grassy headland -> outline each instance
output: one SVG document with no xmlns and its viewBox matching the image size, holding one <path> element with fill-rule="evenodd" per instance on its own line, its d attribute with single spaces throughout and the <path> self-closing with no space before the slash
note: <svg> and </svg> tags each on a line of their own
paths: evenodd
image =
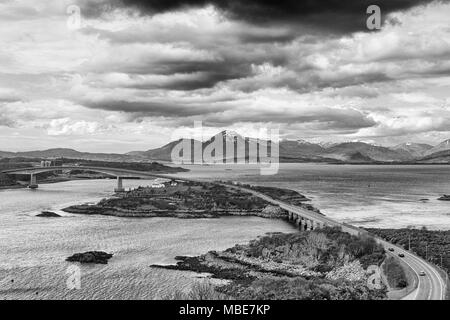
<svg viewBox="0 0 450 320">
<path fill-rule="evenodd" d="M 334 228 L 325 228 L 312 231 L 308 231 L 290 234 L 276 233 L 262 237 L 252 241 L 246 245 L 238 245 L 221 252 L 212 251 L 198 257 L 176 257 L 179 261 L 175 266 L 154 266 L 154 267 L 210 273 L 215 278 L 229 280 L 228 284 L 216 287 L 216 292 L 235 299 L 352 299 L 384 299 L 386 295 L 385 288 L 379 289 L 372 289 L 367 285 L 368 275 L 366 270 L 369 265 L 380 265 L 385 257 L 384 249 L 369 237 L 355 237 Z"/>
</svg>

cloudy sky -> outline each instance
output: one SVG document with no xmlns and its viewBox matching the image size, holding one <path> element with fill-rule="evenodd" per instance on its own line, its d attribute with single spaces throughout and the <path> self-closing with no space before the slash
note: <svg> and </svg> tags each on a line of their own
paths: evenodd
<svg viewBox="0 0 450 320">
<path fill-rule="evenodd" d="M 0 150 L 16 151 L 68 147 L 83 151 L 120 152 L 149 149 L 166 143 L 175 136 L 190 133 L 195 121 L 202 121 L 208 132 L 214 133 L 226 128 L 248 136 L 255 136 L 261 128 L 279 128 L 283 137 L 322 141 L 340 141 L 359 140 L 389 145 L 409 141 L 425 142 L 435 144 L 450 137 L 450 1 L 402 0 L 301 1 L 173 0 L 71 0 L 0 0 Z M 381 30 L 368 31 L 366 9 L 371 3 L 380 6 L 383 21 Z"/>
</svg>

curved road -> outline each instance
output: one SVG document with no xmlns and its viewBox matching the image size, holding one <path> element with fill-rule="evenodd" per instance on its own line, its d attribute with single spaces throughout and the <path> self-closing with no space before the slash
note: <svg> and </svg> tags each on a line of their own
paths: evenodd
<svg viewBox="0 0 450 320">
<path fill-rule="evenodd" d="M 385 249 L 392 248 L 396 251 L 393 253 L 398 255 L 400 253 L 404 254 L 404 258 L 400 258 L 411 268 L 418 278 L 418 285 L 415 290 L 403 298 L 405 300 L 445 300 L 446 291 L 445 293 L 445 281 L 435 267 L 421 258 L 402 248 L 391 244 L 378 238 L 378 242 L 382 244 Z M 419 275 L 421 271 L 425 272 L 424 276 Z"/>
<path fill-rule="evenodd" d="M 418 287 L 412 292 L 401 299 L 405 300 L 445 300 L 446 291 L 445 293 L 445 281 L 435 267 L 421 258 L 402 248 L 392 244 L 379 238 L 375 237 L 376 240 L 387 250 L 392 247 L 398 258 L 403 260 L 413 271 L 416 275 L 418 279 Z M 344 229 L 351 229 L 352 231 L 364 233 L 365 231 L 356 227 L 340 223 L 320 214 L 295 206 L 286 203 L 282 201 L 277 200 L 253 190 L 237 186 L 231 186 L 250 193 L 272 203 L 277 205 L 286 210 L 294 212 L 306 217 L 313 218 L 329 225 L 342 227 Z M 398 253 L 403 253 L 404 257 L 402 258 L 398 257 Z M 421 271 L 425 272 L 424 276 L 419 275 Z"/>
<path fill-rule="evenodd" d="M 413 270 L 418 279 L 418 285 L 415 290 L 402 299 L 423 300 L 445 300 L 445 281 L 435 267 L 419 257 L 402 248 L 394 245 L 379 238 L 375 238 L 385 249 L 394 248 L 394 254 L 404 253 L 403 261 Z M 244 191 L 252 194 L 284 209 L 300 215 L 323 223 L 330 226 L 337 226 L 342 228 L 342 230 L 353 234 L 368 232 L 350 225 L 338 222 L 323 215 L 272 198 L 266 195 L 256 191 L 236 185 L 232 185 L 220 183 L 222 185 Z M 145 172 L 133 170 L 122 169 L 102 167 L 61 166 L 60 166 L 56 167 L 43 168 L 37 167 L 2 171 L 2 173 L 27 172 L 29 171 L 38 172 L 66 169 L 84 169 L 120 175 L 127 174 L 144 177 L 157 177 L 187 181 L 200 182 L 204 181 L 179 177 L 171 175 Z M 426 274 L 423 276 L 419 275 L 422 271 Z"/>
</svg>

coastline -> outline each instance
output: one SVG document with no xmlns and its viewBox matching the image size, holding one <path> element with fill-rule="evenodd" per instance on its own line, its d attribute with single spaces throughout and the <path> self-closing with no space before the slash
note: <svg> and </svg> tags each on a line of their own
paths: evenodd
<svg viewBox="0 0 450 320">
<path fill-rule="evenodd" d="M 224 285 L 214 286 L 216 292 L 234 299 L 269 299 L 273 300 L 282 299 L 308 300 L 373 299 L 386 299 L 386 287 L 382 286 L 378 289 L 372 289 L 366 285 L 369 276 L 366 270 L 370 264 L 380 265 L 385 256 L 383 248 L 371 240 L 358 239 L 334 228 L 326 228 L 312 231 L 305 231 L 293 233 L 272 233 L 257 238 L 244 245 L 236 245 L 223 251 L 210 251 L 204 254 L 192 257 L 184 256 L 176 257 L 177 263 L 173 265 L 151 265 L 152 268 L 194 272 L 202 274 L 209 274 L 209 278 L 228 281 Z M 355 248 L 362 250 L 360 256 L 355 257 Z M 333 244 L 336 240 L 339 245 L 335 248 Z M 353 247 L 347 245 L 351 243 Z"/>
<path fill-rule="evenodd" d="M 243 263 L 241 262 L 232 261 L 232 263 L 238 264 L 249 267 L 254 271 L 258 272 L 262 274 L 270 275 L 274 275 L 277 277 L 291 277 L 296 275 L 288 270 L 288 271 L 268 269 L 264 266 L 265 267 L 258 266 L 258 263 L 250 262 L 252 261 Z M 190 219 L 195 218 L 218 218 L 222 216 L 230 216 L 223 212 L 215 216 L 213 215 L 204 215 L 207 210 L 203 210 L 202 216 L 195 216 L 196 213 L 194 211 L 194 215 L 186 216 L 189 211 L 185 212 L 178 212 L 181 214 L 176 218 L 186 218 Z M 191 263 L 191 265 L 185 263 L 185 268 L 184 270 L 188 271 L 201 272 L 199 271 L 206 272 L 206 270 L 198 269 L 201 267 L 195 267 L 195 264 Z M 236 215 L 244 216 L 248 215 L 249 216 L 256 215 L 249 212 L 236 211 Z M 222 279 L 220 274 L 224 272 L 219 270 L 218 278 Z M 162 267 L 168 269 L 178 269 L 175 267 Z M 153 216 L 165 217 L 164 215 L 156 214 Z M 186 259 L 182 255 L 177 258 Z M 124 217 L 129 217 L 129 215 L 125 215 Z M 218 257 L 222 260 L 223 260 L 223 257 Z M 158 268 L 158 265 L 153 267 Z M 191 259 L 190 262 L 195 261 Z M 58 182 L 57 180 L 52 183 Z M 181 268 L 177 270 L 182 270 Z M 196 214 L 200 214 L 199 212 Z M 217 255 L 215 258 L 217 259 Z"/>
<path fill-rule="evenodd" d="M 324 299 L 337 298 L 341 296 L 334 296 L 336 290 L 365 292 L 361 295 L 352 296 L 352 299 L 368 298 L 373 299 L 387 299 L 387 290 L 401 292 L 397 286 L 385 286 L 379 291 L 370 290 L 367 286 L 367 259 L 378 265 L 385 261 L 384 249 L 380 246 L 377 250 L 376 258 L 362 258 L 349 253 L 348 258 L 341 262 L 321 262 L 317 260 L 314 268 L 308 267 L 300 263 L 290 263 L 291 256 L 285 261 L 277 257 L 279 250 L 290 250 L 298 244 L 287 242 L 283 248 L 263 248 L 264 255 L 257 257 L 250 258 L 247 253 L 234 254 L 246 246 L 236 246 L 221 252 L 211 251 L 205 254 L 193 257 L 183 256 L 174 257 L 178 262 L 174 265 L 150 265 L 154 268 L 210 274 L 211 278 L 232 281 L 226 285 L 217 288 L 219 293 L 233 296 L 237 294 L 239 298 L 250 298 L 245 295 L 241 296 L 241 291 L 245 291 L 252 299 L 257 281 L 288 281 L 288 287 L 301 284 L 313 287 L 320 293 L 322 284 L 336 288 L 320 297 Z M 69 213 L 110 215 L 121 217 L 172 217 L 189 219 L 198 218 L 216 218 L 232 215 L 248 216 L 253 215 L 260 216 L 258 212 L 261 208 L 254 210 L 222 210 L 215 208 L 213 213 L 207 209 L 194 211 L 190 210 L 151 210 L 147 211 L 131 210 L 123 210 L 122 205 L 131 199 L 118 197 L 114 200 L 117 207 L 105 206 L 102 202 L 108 203 L 111 199 L 102 200 L 99 204 L 87 206 L 73 206 L 62 210 Z M 269 187 L 252 186 L 253 190 L 272 195 L 277 199 L 292 202 L 296 205 L 301 205 L 309 199 L 293 190 Z M 338 239 L 345 237 L 350 237 L 352 244 L 367 240 L 346 234 L 339 230 L 331 231 L 325 228 L 314 231 L 308 231 L 295 233 L 295 237 L 321 236 L 335 232 L 339 233 Z M 205 188 L 209 191 L 220 186 L 210 183 L 198 183 L 189 182 L 186 190 L 193 194 L 203 189 L 202 197 L 198 198 L 199 203 L 205 204 Z M 279 216 L 261 216 L 265 218 L 281 218 L 286 219 L 286 212 L 279 212 Z M 270 242 L 272 237 L 283 237 L 284 235 L 274 234 L 264 237 Z M 152 193 L 143 198 L 155 198 L 155 191 L 148 189 Z M 226 186 L 221 185 L 221 193 L 230 192 Z M 233 199 L 237 194 L 228 194 L 225 198 Z M 141 189 L 140 198 L 131 198 L 142 202 L 142 192 L 146 193 Z M 304 259 L 310 260 L 314 258 L 303 253 Z M 186 194 L 181 193 L 180 197 L 187 201 Z M 164 189 L 164 198 L 168 198 L 168 191 Z M 369 237 L 373 246 L 377 247 L 373 238 Z M 352 278 L 355 273 L 359 275 L 356 279 Z M 345 284 L 335 282 L 340 279 Z M 258 242 L 260 238 L 249 242 Z M 320 246 L 313 250 L 320 250 Z M 304 241 L 300 246 L 305 246 Z"/>
</svg>

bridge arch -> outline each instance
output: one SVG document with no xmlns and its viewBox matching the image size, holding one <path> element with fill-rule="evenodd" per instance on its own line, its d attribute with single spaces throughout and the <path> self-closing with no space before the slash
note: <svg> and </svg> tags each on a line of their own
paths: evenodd
<svg viewBox="0 0 450 320">
<path fill-rule="evenodd" d="M 99 167 L 83 166 L 54 166 L 52 167 L 34 167 L 15 169 L 5 170 L 0 173 L 13 175 L 30 175 L 30 179 L 29 188 L 33 189 L 38 188 L 37 180 L 36 175 L 40 173 L 56 171 L 67 170 L 79 170 L 96 172 L 108 175 L 117 178 L 117 186 L 113 191 L 120 192 L 124 191 L 122 179 L 133 178 L 150 177 L 155 178 L 159 177 L 168 178 L 161 174 L 156 174 L 148 172 L 143 172 L 132 170 L 116 168 Z"/>
</svg>

